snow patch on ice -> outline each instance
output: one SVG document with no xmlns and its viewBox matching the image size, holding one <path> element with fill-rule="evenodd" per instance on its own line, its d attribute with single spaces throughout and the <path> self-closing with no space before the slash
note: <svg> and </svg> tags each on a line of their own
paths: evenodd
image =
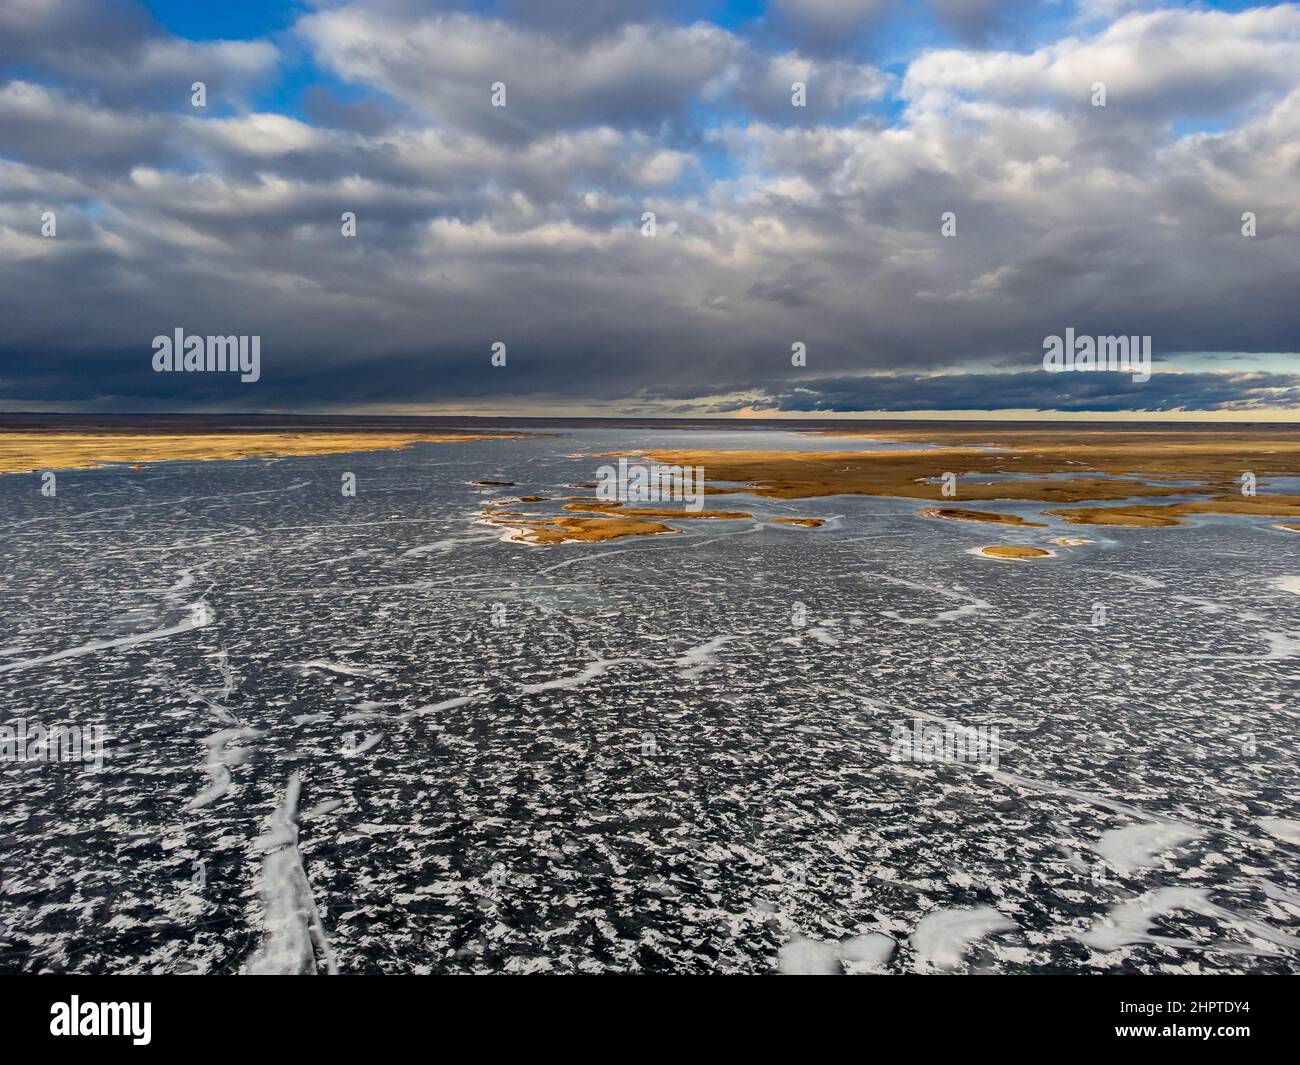
<svg viewBox="0 0 1300 1065">
<path fill-rule="evenodd" d="M 211 623 L 212 617 L 210 609 L 204 622 L 191 618 L 174 625 L 128 636 L 105 640 L 94 641 L 61 651 L 39 657 L 7 663 L 0 665 L 0 672 L 12 671 L 79 656 L 136 645 L 184 633 Z"/>
<path fill-rule="evenodd" d="M 300 791 L 300 774 L 295 771 L 290 775 L 282 804 L 268 818 L 267 830 L 257 842 L 257 847 L 265 853 L 260 879 L 260 890 L 264 911 L 265 936 L 261 945 L 247 963 L 247 973 L 259 975 L 315 975 L 319 970 L 317 951 L 322 956 L 327 973 L 337 973 L 337 964 L 302 865 L 298 844 L 297 810 Z"/>
<path fill-rule="evenodd" d="M 888 936 L 873 932 L 850 937 L 838 942 L 822 942 L 798 934 L 781 947 L 778 953 L 777 965 L 780 972 L 787 975 L 831 975 L 881 972 L 895 948 L 895 942 Z"/>
<path fill-rule="evenodd" d="M 1111 951 L 1128 944 L 1147 943 L 1170 947 L 1217 950 L 1229 953 L 1272 953 L 1265 948 L 1241 944 L 1220 943 L 1208 944 L 1200 941 L 1153 934 L 1149 932 L 1156 918 L 1181 910 L 1216 919 L 1227 925 L 1238 927 L 1266 942 L 1293 950 L 1300 947 L 1300 939 L 1277 930 L 1263 922 L 1228 910 L 1210 901 L 1207 890 L 1187 887 L 1163 887 L 1114 905 L 1107 915 L 1078 937 L 1079 941 L 1098 950 Z"/>
<path fill-rule="evenodd" d="M 383 671 L 371 670 L 344 663 L 334 662 L 322 659 L 313 659 L 300 662 L 287 663 L 288 667 L 303 670 L 319 670 L 343 675 L 373 679 L 380 679 L 384 677 Z"/>
<path fill-rule="evenodd" d="M 1160 853 L 1173 849 L 1200 836 L 1200 832 L 1186 825 L 1174 824 L 1151 824 L 1147 823 L 1106 830 L 1092 848 L 1118 872 L 1128 874 L 1153 864 Z"/>
<path fill-rule="evenodd" d="M 612 668 L 619 664 L 641 662 L 641 659 L 627 658 L 605 659 L 597 657 L 588 667 L 577 674 L 522 686 L 522 691 L 529 694 L 550 690 L 575 688 L 598 678 Z"/>
<path fill-rule="evenodd" d="M 1288 819 L 1271 817 L 1258 818 L 1256 823 L 1268 833 L 1276 838 L 1289 843 L 1300 845 L 1300 821 Z"/>
<path fill-rule="evenodd" d="M 706 642 L 690 648 L 672 664 L 680 668 L 679 677 L 690 679 L 698 676 L 717 662 L 717 651 L 725 644 L 740 638 L 735 635 L 722 635 L 713 638 Z"/>
<path fill-rule="evenodd" d="M 262 734 L 259 730 L 251 728 L 230 728 L 220 730 L 206 737 L 204 741 L 207 748 L 205 767 L 210 783 L 187 803 L 186 810 L 195 810 L 207 805 L 226 794 L 231 784 L 230 766 L 244 760 L 246 756 L 243 751 L 227 751 L 228 744 L 238 738 L 252 738 Z"/>
<path fill-rule="evenodd" d="M 1017 929 L 1017 924 L 992 907 L 985 906 L 967 909 L 959 908 L 942 909 L 926 915 L 918 924 L 911 938 L 918 969 L 933 968 L 949 970 L 959 967 L 966 951 L 976 941 L 990 934 Z"/>
<path fill-rule="evenodd" d="M 360 742 L 354 744 L 349 740 L 345 740 L 343 751 L 344 757 L 357 757 L 368 752 L 378 745 L 385 737 L 385 733 L 381 731 L 364 737 Z"/>
<path fill-rule="evenodd" d="M 427 713 L 432 713 L 465 705 L 474 701 L 475 697 L 471 696 L 459 696 L 437 703 L 416 708 L 396 716 L 401 720 L 406 720 Z"/>
</svg>

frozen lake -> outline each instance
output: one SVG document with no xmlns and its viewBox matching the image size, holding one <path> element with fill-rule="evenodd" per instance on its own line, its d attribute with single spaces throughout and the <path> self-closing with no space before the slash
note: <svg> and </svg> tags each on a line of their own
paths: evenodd
<svg viewBox="0 0 1300 1065">
<path fill-rule="evenodd" d="M 1045 533 L 921 518 L 918 501 L 850 496 L 790 501 L 715 495 L 708 504 L 753 512 L 754 520 L 683 522 L 683 535 L 537 547 L 508 543 L 479 517 L 482 503 L 537 494 L 543 511 L 594 478 L 599 452 L 649 447 L 866 448 L 865 442 L 782 433 L 560 430 L 551 438 L 411 446 L 407 451 L 65 471 L 51 500 L 35 475 L 0 476 L 0 687 L 7 724 L 103 726 L 102 766 L 30 757 L 0 761 L 0 971 L 97 972 L 877 971 L 1300 972 L 1299 537 L 1228 517 L 1173 529 L 1059 528 L 1091 542 L 1027 564 L 973 557 L 968 550 Z M 996 736 L 995 757 L 942 763 L 898 756 L 900 736 L 961 727 Z M 820 530 L 768 524 L 775 516 L 830 518 Z M 356 497 L 340 493 L 343 473 L 356 474 Z"/>
</svg>

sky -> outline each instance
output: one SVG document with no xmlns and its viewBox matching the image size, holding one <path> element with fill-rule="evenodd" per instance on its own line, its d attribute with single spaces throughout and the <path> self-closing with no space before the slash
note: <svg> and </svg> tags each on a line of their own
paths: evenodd
<svg viewBox="0 0 1300 1065">
<path fill-rule="evenodd" d="M 701 417 L 902 416 L 1300 420 L 1300 4 L 1164 4 L 1127 0 L 537 0 L 182 3 L 174 0 L 0 0 L 0 411 L 246 411 Z M 259 375 L 156 371 L 154 337 L 182 335 L 259 337 Z M 1044 344 L 1065 335 L 1150 337 L 1150 380 L 1128 372 L 1048 372 Z"/>
</svg>

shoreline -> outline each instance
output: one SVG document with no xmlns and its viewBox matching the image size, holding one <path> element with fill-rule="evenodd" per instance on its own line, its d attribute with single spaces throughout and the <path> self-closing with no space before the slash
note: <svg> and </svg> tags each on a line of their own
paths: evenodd
<svg viewBox="0 0 1300 1065">
<path fill-rule="evenodd" d="M 1185 517 L 1226 514 L 1263 518 L 1300 518 L 1300 495 L 1266 493 L 1272 478 L 1300 478 L 1300 431 L 1263 431 L 1059 429 L 1055 431 L 959 427 L 942 430 L 847 431 L 836 427 L 819 430 L 820 436 L 930 446 L 926 449 L 793 451 L 765 450 L 642 449 L 636 453 L 648 462 L 705 468 L 709 495 L 750 494 L 788 500 L 846 494 L 911 499 L 929 503 L 920 516 L 1023 527 L 1042 523 L 968 508 L 971 503 L 997 501 L 1045 504 L 1038 513 L 1074 525 L 1157 528 L 1187 525 Z M 1248 473 L 1258 493 L 1246 496 L 1240 491 Z"/>
<path fill-rule="evenodd" d="M 1040 504 L 1038 516 L 1067 524 L 1149 529 L 1185 526 L 1199 516 L 1234 515 L 1267 519 L 1284 531 L 1300 529 L 1300 495 L 1266 493 L 1272 477 L 1300 478 L 1300 429 L 1134 428 L 1003 425 L 901 426 L 896 422 L 888 427 L 824 425 L 794 431 L 823 440 L 868 441 L 904 446 L 883 450 L 810 450 L 645 448 L 586 456 L 624 454 L 659 464 L 704 467 L 710 482 L 704 490 L 711 497 L 742 493 L 792 501 L 844 494 L 918 500 L 921 517 L 1022 528 L 1047 528 L 1046 522 L 974 508 L 973 503 L 1000 501 Z M 217 430 L 213 419 L 195 421 L 206 431 L 187 431 L 146 418 L 128 431 L 72 431 L 33 425 L 14 431 L 0 427 L 0 474 L 99 468 L 114 464 L 138 468 L 173 461 L 227 461 L 400 450 L 416 443 L 453 443 L 555 436 L 513 430 L 487 431 L 453 428 L 423 431 L 321 421 L 309 429 L 293 416 L 283 417 L 295 426 L 266 424 Z M 519 534 L 537 543 L 609 539 L 673 529 L 662 520 L 750 518 L 749 511 L 710 509 L 695 512 L 602 503 L 587 497 L 569 497 L 562 509 L 591 517 L 559 523 L 532 515 L 497 511 L 496 517 L 520 522 Z M 1241 495 L 1239 482 L 1250 473 L 1261 494 Z M 688 423 L 671 428 L 698 431 L 709 427 Z M 810 520 L 774 522 L 816 528 Z"/>
</svg>

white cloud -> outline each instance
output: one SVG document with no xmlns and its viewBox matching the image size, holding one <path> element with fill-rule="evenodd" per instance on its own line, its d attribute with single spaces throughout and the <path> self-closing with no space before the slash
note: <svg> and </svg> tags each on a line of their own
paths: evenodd
<svg viewBox="0 0 1300 1065">
<path fill-rule="evenodd" d="M 814 115 L 880 95 L 886 82 L 875 68 L 843 61 L 817 64 L 795 53 L 767 56 L 731 32 L 701 21 L 687 26 L 629 23 L 596 37 L 574 39 L 479 16 L 458 13 L 411 17 L 356 4 L 307 15 L 295 27 L 321 62 L 342 78 L 372 86 L 396 97 L 415 112 L 446 125 L 512 140 L 556 128 L 615 123 L 648 127 L 684 114 L 693 101 L 734 102 L 762 111 L 790 113 L 791 81 L 804 80 L 811 86 L 809 112 Z M 491 107 L 491 85 L 500 82 L 506 86 L 506 107 Z"/>
<path fill-rule="evenodd" d="M 1283 92 L 1294 83 L 1300 64 L 1300 6 L 1283 5 L 1231 14 L 1217 11 L 1173 10 L 1127 15 L 1089 38 L 1067 38 L 1027 53 L 945 49 L 926 53 L 910 64 L 901 92 L 918 110 L 947 106 L 966 96 L 1025 104 L 1040 103 L 1082 109 L 1089 106 L 1093 82 L 1106 83 L 1108 115 L 1157 117 L 1214 114 L 1249 103 L 1263 95 Z"/>
</svg>

